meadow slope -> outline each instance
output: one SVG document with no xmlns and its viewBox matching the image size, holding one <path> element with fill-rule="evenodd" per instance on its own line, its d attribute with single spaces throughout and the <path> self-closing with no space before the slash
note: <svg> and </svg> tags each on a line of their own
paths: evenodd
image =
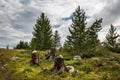
<svg viewBox="0 0 120 80">
<path fill-rule="evenodd" d="M 31 51 L 27 50 L 12 50 L 0 49 L 0 80 L 120 80 L 120 55 L 110 52 L 103 51 L 100 53 L 95 53 L 98 55 L 90 58 L 82 58 L 82 60 L 78 61 L 73 60 L 73 56 L 69 54 L 66 52 L 61 51 L 57 51 L 56 55 L 62 54 L 63 55 L 65 59 L 65 63 L 66 65 L 70 65 L 74 66 L 75 70 L 75 72 L 71 73 L 63 72 L 62 74 L 58 75 L 57 75 L 53 72 L 50 71 L 54 64 L 54 62 L 52 61 L 45 60 L 45 56 L 44 55 L 48 52 L 46 51 L 38 51 L 39 58 L 39 62 L 40 66 L 34 65 L 35 66 L 30 66 L 29 63 L 30 59 L 30 55 Z M 12 60 L 12 57 L 17 57 L 17 59 L 16 60 Z"/>
</svg>

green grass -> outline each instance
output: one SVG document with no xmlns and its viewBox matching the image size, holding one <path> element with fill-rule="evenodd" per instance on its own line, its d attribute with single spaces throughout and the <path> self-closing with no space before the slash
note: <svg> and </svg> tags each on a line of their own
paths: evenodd
<svg viewBox="0 0 120 80">
<path fill-rule="evenodd" d="M 45 60 L 45 56 L 44 55 L 49 51 L 39 51 L 38 53 L 40 62 L 39 60 L 39 62 L 40 66 L 35 65 L 31 66 L 29 65 L 30 57 L 30 52 L 32 51 L 16 50 L 12 50 L 0 49 L 0 80 L 119 80 L 120 78 L 120 55 L 113 53 L 104 51 L 100 52 L 101 51 L 96 52 L 97 55 L 91 58 L 84 58 L 80 61 L 77 61 L 73 60 L 73 56 L 65 52 L 57 52 L 56 55 L 62 54 L 64 56 L 65 60 L 65 64 L 67 65 L 71 65 L 75 67 L 75 72 L 71 73 L 63 72 L 62 74 L 58 75 L 51 71 L 49 70 L 53 67 L 54 63 L 53 61 L 49 61 Z M 14 56 L 20 57 L 16 60 L 12 60 L 10 59 Z M 115 58 L 115 59 L 111 61 L 108 58 L 111 56 Z M 6 66 L 4 65 L 7 64 Z"/>
</svg>

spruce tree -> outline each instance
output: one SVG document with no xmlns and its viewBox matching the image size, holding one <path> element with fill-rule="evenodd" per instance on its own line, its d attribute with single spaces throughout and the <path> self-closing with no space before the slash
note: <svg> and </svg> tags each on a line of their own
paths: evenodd
<svg viewBox="0 0 120 80">
<path fill-rule="evenodd" d="M 99 44 L 98 34 L 97 34 L 102 28 L 101 24 L 102 22 L 102 18 L 100 19 L 95 21 L 86 31 L 86 50 L 90 51 L 94 51 L 96 46 Z"/>
<path fill-rule="evenodd" d="M 67 40 L 66 39 L 63 45 L 63 50 L 69 52 L 74 49 L 69 45 L 69 44 Z"/>
<path fill-rule="evenodd" d="M 88 29 L 86 26 L 87 22 L 86 21 L 86 16 L 84 10 L 80 9 L 80 6 L 78 6 L 78 7 L 74 13 L 74 15 L 72 19 L 72 24 L 69 29 L 70 35 L 67 36 L 67 44 L 69 44 L 71 48 L 73 48 L 75 53 L 79 54 L 80 53 L 83 51 L 85 52 L 86 51 L 93 51 L 95 49 L 99 42 L 98 35 L 97 33 L 102 29 L 101 22 L 102 24 L 102 19 L 96 20 Z"/>
<path fill-rule="evenodd" d="M 54 32 L 53 39 L 53 46 L 56 48 L 54 49 L 59 48 L 61 47 L 60 38 L 61 38 L 60 35 L 57 30 Z"/>
<path fill-rule="evenodd" d="M 85 12 L 79 8 L 81 7 L 79 5 L 78 7 L 74 13 L 74 15 L 72 19 L 72 24 L 70 28 L 69 29 L 70 34 L 71 35 L 67 36 L 69 46 L 70 44 L 72 48 L 73 46 L 73 48 L 75 52 L 76 53 L 78 54 L 84 49 L 85 45 L 84 47 L 85 41 L 84 43 L 85 39 L 85 34 L 86 20 Z"/>
<path fill-rule="evenodd" d="M 115 51 L 117 48 L 117 42 L 116 41 L 117 39 L 120 35 L 119 36 L 116 32 L 116 28 L 111 24 L 109 31 L 106 36 L 106 40 L 107 46 L 110 50 Z"/>
<path fill-rule="evenodd" d="M 51 24 L 50 26 L 50 21 L 47 16 L 46 17 L 44 13 L 41 13 L 40 18 L 39 16 L 34 27 L 33 37 L 34 39 L 34 45 L 37 47 L 34 47 L 38 50 L 45 50 L 50 49 L 52 42 L 52 38 L 51 40 L 52 35 Z"/>
</svg>

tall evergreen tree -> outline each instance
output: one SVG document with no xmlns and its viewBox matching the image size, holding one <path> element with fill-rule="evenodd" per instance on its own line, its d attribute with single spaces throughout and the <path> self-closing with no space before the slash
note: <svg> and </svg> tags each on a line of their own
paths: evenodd
<svg viewBox="0 0 120 80">
<path fill-rule="evenodd" d="M 69 29 L 70 35 L 68 36 L 67 37 L 69 45 L 71 45 L 75 51 L 76 53 L 80 53 L 82 50 L 83 48 L 84 50 L 84 46 L 85 42 L 84 43 L 85 39 L 85 34 L 86 20 L 85 12 L 79 8 L 81 7 L 79 5 L 74 14 L 74 17 L 72 19 L 72 24 L 70 28 Z"/>
<path fill-rule="evenodd" d="M 116 28 L 111 24 L 109 31 L 106 36 L 106 40 L 107 46 L 110 50 L 115 51 L 117 48 L 117 42 L 116 41 L 117 39 L 120 35 L 119 36 L 116 32 Z"/>
<path fill-rule="evenodd" d="M 69 52 L 73 49 L 69 44 L 67 40 L 66 39 L 63 45 L 63 50 Z"/>
<path fill-rule="evenodd" d="M 99 44 L 98 34 L 97 34 L 102 28 L 101 24 L 102 22 L 102 18 L 100 19 L 95 21 L 86 31 L 86 50 L 90 51 L 94 51 L 96 46 Z"/>
<path fill-rule="evenodd" d="M 34 41 L 34 45 L 37 47 L 35 47 L 38 51 L 38 49 L 41 50 L 45 50 L 50 48 L 52 43 L 52 38 L 51 40 L 52 35 L 51 24 L 50 26 L 50 21 L 47 16 L 46 17 L 44 13 L 41 13 L 40 17 L 38 17 L 38 18 L 35 25 L 33 35 Z"/>
<path fill-rule="evenodd" d="M 57 30 L 54 32 L 53 39 L 53 46 L 56 48 L 60 48 L 61 47 L 60 38 L 61 38 L 60 35 Z"/>
<path fill-rule="evenodd" d="M 69 29 L 70 34 L 71 35 L 67 36 L 67 44 L 69 44 L 74 50 L 74 52 L 79 54 L 80 52 L 85 51 L 93 51 L 99 42 L 98 35 L 97 33 L 102 29 L 101 22 L 102 24 L 102 19 L 96 20 L 88 29 L 86 26 L 87 23 L 86 20 L 85 12 L 79 8 L 81 7 L 79 5 L 78 8 L 76 10 L 72 19 L 72 24 L 70 28 Z"/>
</svg>

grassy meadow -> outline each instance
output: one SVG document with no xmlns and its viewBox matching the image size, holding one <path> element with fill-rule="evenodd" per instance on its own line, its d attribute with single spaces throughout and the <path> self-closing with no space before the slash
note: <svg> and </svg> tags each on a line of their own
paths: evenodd
<svg viewBox="0 0 120 80">
<path fill-rule="evenodd" d="M 30 60 L 30 55 L 31 51 L 27 50 L 14 50 L 0 49 L 0 80 L 120 80 L 120 55 L 115 53 L 110 52 L 104 49 L 100 49 L 96 50 L 93 57 L 87 58 L 83 56 L 82 59 L 83 60 L 77 61 L 73 60 L 73 56 L 72 53 L 63 51 L 58 51 L 56 52 L 56 56 L 60 54 L 62 54 L 63 55 L 65 60 L 65 64 L 68 65 L 74 66 L 75 70 L 75 72 L 71 73 L 63 72 L 62 74 L 58 75 L 51 71 L 49 70 L 53 67 L 54 63 L 55 62 L 51 61 L 45 60 L 45 56 L 44 55 L 49 51 L 38 51 L 39 59 L 39 66 L 35 65 L 30 66 L 29 62 Z M 12 56 L 13 58 L 14 56 L 19 57 L 15 60 L 12 60 Z"/>
</svg>

